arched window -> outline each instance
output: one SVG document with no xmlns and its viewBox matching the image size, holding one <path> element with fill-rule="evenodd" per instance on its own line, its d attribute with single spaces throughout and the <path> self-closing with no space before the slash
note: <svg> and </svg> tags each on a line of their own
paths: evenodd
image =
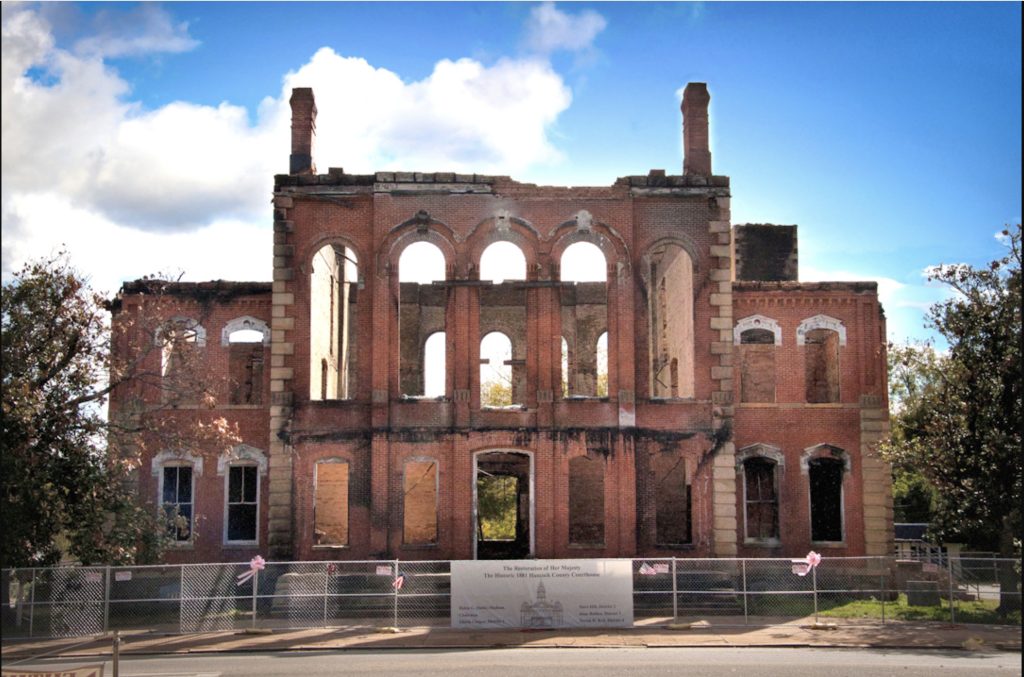
<svg viewBox="0 0 1024 677">
<path fill-rule="evenodd" d="M 263 403 L 265 347 L 269 344 L 270 332 L 265 323 L 255 318 L 245 317 L 233 320 L 226 325 L 222 333 L 222 345 L 227 344 L 229 352 L 228 383 L 230 404 L 259 404 Z"/>
<path fill-rule="evenodd" d="M 161 347 L 162 399 L 166 402 L 177 404 L 193 404 L 199 401 L 206 388 L 206 373 L 202 360 L 201 348 L 205 346 L 206 331 L 196 320 L 184 317 L 175 317 L 162 325 L 156 334 L 157 344 Z"/>
<path fill-rule="evenodd" d="M 596 380 L 596 395 L 599 397 L 608 397 L 609 360 L 608 351 L 608 332 L 603 332 L 598 338 L 595 348 Z"/>
<path fill-rule="evenodd" d="M 667 243 L 657 247 L 649 253 L 648 298 L 650 373 L 650 392 L 652 398 L 689 398 L 694 396 L 693 354 L 694 346 L 693 264 L 688 252 L 677 244 Z"/>
<path fill-rule="evenodd" d="M 607 375 L 605 379 L 605 395 L 598 394 L 598 339 L 608 325 L 607 310 L 607 263 L 603 252 L 595 245 L 589 242 L 575 242 L 565 249 L 560 260 L 561 280 L 561 295 L 562 335 L 568 343 L 569 361 L 568 396 L 587 397 L 607 396 Z M 605 375 L 608 367 L 605 363 Z"/>
<path fill-rule="evenodd" d="M 840 347 L 846 345 L 846 328 L 840 320 L 824 315 L 819 314 L 801 322 L 797 330 L 797 346 L 804 346 L 806 402 L 811 403 L 835 403 L 840 401 Z"/>
<path fill-rule="evenodd" d="M 486 247 L 481 255 L 479 268 L 481 281 L 489 281 L 499 284 L 509 280 L 526 280 L 526 262 L 525 257 L 518 246 L 508 241 L 497 241 Z"/>
<path fill-rule="evenodd" d="M 569 354 L 568 344 L 564 336 L 560 339 L 561 349 L 561 393 L 563 398 L 569 396 L 570 355 Z"/>
<path fill-rule="evenodd" d="M 745 533 L 745 540 L 749 542 L 776 542 L 779 538 L 779 500 L 777 464 L 773 459 L 760 456 L 752 456 L 743 461 L 743 489 Z"/>
<path fill-rule="evenodd" d="M 158 501 L 162 515 L 166 521 L 169 536 L 174 543 L 192 543 L 194 534 L 195 478 L 202 475 L 203 467 L 202 457 L 187 451 L 175 451 L 167 450 L 155 455 L 151 462 L 151 471 L 157 481 Z"/>
<path fill-rule="evenodd" d="M 740 401 L 746 403 L 773 403 L 776 399 L 775 354 L 775 335 L 771 330 L 760 328 L 751 328 L 740 333 L 739 361 L 740 381 Z"/>
<path fill-rule="evenodd" d="M 358 282 L 358 263 L 356 254 L 351 248 L 336 244 L 329 244 L 318 250 L 311 263 L 310 288 L 310 399 L 348 399 L 354 395 L 355 365 L 358 354 L 356 342 L 356 317 Z M 326 370 L 321 368 L 326 363 Z"/>
<path fill-rule="evenodd" d="M 404 249 L 399 259 L 399 316 L 400 386 L 402 395 L 417 397 L 441 397 L 446 393 L 445 354 L 445 320 L 447 301 L 447 287 L 432 282 L 442 282 L 446 279 L 444 255 L 437 246 L 425 241 L 411 243 Z"/>
<path fill-rule="evenodd" d="M 480 373 L 481 407 L 501 407 L 511 405 L 518 402 L 515 396 L 512 369 L 512 343 L 506 335 L 500 332 L 492 332 L 483 337 L 480 348 Z"/>
</svg>

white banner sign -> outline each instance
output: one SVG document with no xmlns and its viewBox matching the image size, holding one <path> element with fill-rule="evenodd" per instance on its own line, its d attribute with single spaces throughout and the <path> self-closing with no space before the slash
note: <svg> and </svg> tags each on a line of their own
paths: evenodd
<svg viewBox="0 0 1024 677">
<path fill-rule="evenodd" d="M 580 560 L 529 560 L 451 561 L 451 617 L 453 627 L 469 629 L 508 628 L 633 627 L 632 573 L 631 560 L 603 559 Z"/>
</svg>

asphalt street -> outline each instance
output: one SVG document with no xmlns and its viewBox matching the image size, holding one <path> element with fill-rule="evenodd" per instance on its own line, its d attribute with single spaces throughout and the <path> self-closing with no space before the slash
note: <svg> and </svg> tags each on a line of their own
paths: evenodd
<svg viewBox="0 0 1024 677">
<path fill-rule="evenodd" d="M 480 675 L 508 677 L 579 677 L 684 675 L 688 677 L 734 677 L 739 674 L 772 677 L 832 677 L 859 676 L 886 677 L 936 677 L 958 675 L 976 677 L 1021 675 L 1021 655 L 1013 652 L 976 652 L 941 650 L 758 648 L 708 648 L 568 649 L 548 648 L 536 649 L 439 650 L 433 651 L 317 651 L 156 656 L 132 656 L 121 660 L 120 677 L 292 676 L 315 677 L 330 675 L 415 677 L 422 676 L 468 677 Z M 17 668 L 52 670 L 58 667 L 100 663 L 98 659 L 23 662 Z M 105 677 L 113 674 L 107 659 Z"/>
</svg>

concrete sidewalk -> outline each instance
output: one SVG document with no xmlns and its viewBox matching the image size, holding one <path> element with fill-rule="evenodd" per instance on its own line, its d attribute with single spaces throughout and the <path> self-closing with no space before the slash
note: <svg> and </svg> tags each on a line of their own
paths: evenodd
<svg viewBox="0 0 1024 677">
<path fill-rule="evenodd" d="M 183 635 L 157 635 L 139 630 L 122 633 L 121 655 L 265 651 L 330 650 L 528 648 L 563 647 L 611 648 L 620 647 L 813 647 L 955 649 L 978 651 L 1021 651 L 1021 628 L 1017 626 L 974 625 L 898 622 L 814 626 L 812 618 L 766 626 L 742 626 L 742 619 L 717 618 L 712 622 L 702 621 L 671 623 L 666 621 L 652 622 L 629 629 L 595 630 L 507 630 L 471 631 L 434 627 L 276 630 L 253 634 L 235 631 Z M 81 657 L 110 655 L 112 648 L 111 638 L 107 637 L 4 641 L 2 648 L 4 662 L 44 656 Z"/>
</svg>

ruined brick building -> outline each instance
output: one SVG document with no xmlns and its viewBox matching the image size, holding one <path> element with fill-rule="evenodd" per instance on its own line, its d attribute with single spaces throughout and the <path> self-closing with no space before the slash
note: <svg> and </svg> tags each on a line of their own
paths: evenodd
<svg viewBox="0 0 1024 677">
<path fill-rule="evenodd" d="M 196 416 L 223 416 L 239 425 L 244 443 L 224 455 L 193 448 L 149 452 L 138 481 L 141 495 L 182 515 L 171 561 L 237 561 L 255 554 L 297 559 L 680 556 L 793 556 L 815 549 L 827 555 L 885 555 L 893 544 L 890 472 L 872 449 L 887 423 L 884 317 L 873 282 L 799 282 L 796 226 L 730 225 L 730 179 L 712 173 L 706 85 L 691 82 L 683 97 L 684 173 L 624 177 L 605 187 L 546 187 L 475 174 L 400 172 L 355 175 L 333 168 L 318 174 L 313 159 L 317 110 L 311 89 L 293 90 L 290 172 L 274 177 L 273 282 L 165 284 L 168 326 L 185 332 L 219 388 L 217 406 Z M 116 303 L 115 319 L 139 314 L 149 299 L 147 282 L 125 283 Z M 583 247 L 597 261 L 596 274 L 578 275 L 566 258 Z M 173 379 L 175 357 L 164 355 L 161 370 Z M 126 396 L 118 396 L 112 410 L 126 407 Z"/>
</svg>

